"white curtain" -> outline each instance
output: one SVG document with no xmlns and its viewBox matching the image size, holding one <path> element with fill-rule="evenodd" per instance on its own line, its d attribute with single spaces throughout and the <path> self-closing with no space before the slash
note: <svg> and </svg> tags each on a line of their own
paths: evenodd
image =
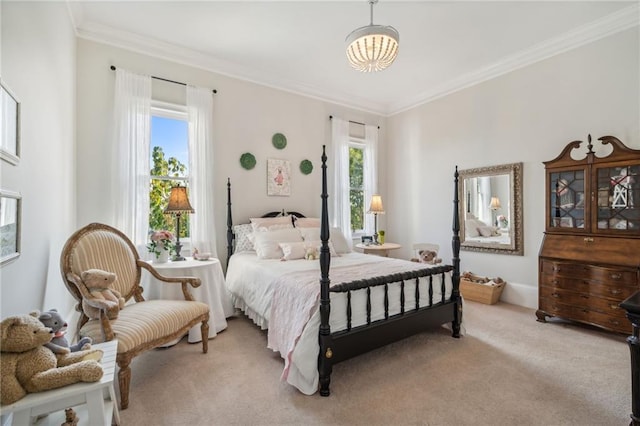
<svg viewBox="0 0 640 426">
<path fill-rule="evenodd" d="M 138 246 L 146 244 L 148 231 L 150 170 L 151 77 L 132 73 L 118 67 L 116 71 L 114 105 L 115 133 L 112 181 L 112 204 L 115 210 L 113 225 L 124 233 Z"/>
<path fill-rule="evenodd" d="M 349 125 L 348 121 L 335 117 L 331 119 L 332 127 L 332 148 L 329 153 L 330 157 L 328 174 L 332 179 L 329 185 L 329 203 L 331 226 L 340 228 L 348 241 L 351 241 L 350 204 L 349 194 L 350 190 L 349 183 Z"/>
<path fill-rule="evenodd" d="M 189 128 L 189 159 L 190 181 L 189 198 L 195 212 L 191 217 L 191 248 L 197 248 L 199 252 L 209 252 L 213 257 L 217 257 L 214 215 L 214 196 L 216 192 L 213 187 L 214 177 L 213 140 L 212 136 L 213 96 L 211 90 L 187 85 L 187 104 Z"/>
<path fill-rule="evenodd" d="M 365 213 L 368 209 L 371 201 L 372 195 L 378 194 L 377 181 L 377 157 L 378 135 L 378 130 L 377 126 L 369 125 L 365 125 L 365 148 L 363 153 L 364 195 L 364 203 Z M 365 214 L 365 229 L 364 230 L 367 235 L 372 235 L 374 232 L 374 216 L 371 214 Z"/>
</svg>

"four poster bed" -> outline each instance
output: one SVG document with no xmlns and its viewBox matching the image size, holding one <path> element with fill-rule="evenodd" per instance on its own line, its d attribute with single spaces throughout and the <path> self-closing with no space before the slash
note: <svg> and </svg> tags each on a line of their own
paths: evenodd
<svg viewBox="0 0 640 426">
<path fill-rule="evenodd" d="M 236 306 L 263 329 L 268 329 L 268 347 L 280 353 L 285 362 L 282 378 L 306 394 L 312 394 L 319 390 L 321 396 L 328 396 L 332 366 L 339 362 L 439 325 L 451 324 L 452 337 L 460 337 L 462 314 L 462 300 L 459 290 L 459 260 L 458 173 L 456 168 L 454 181 L 452 265 L 430 265 L 351 252 L 344 249 L 337 229 L 330 230 L 327 203 L 327 158 L 323 146 L 322 161 L 322 208 L 319 229 L 295 227 L 305 221 L 314 221 L 296 212 L 278 220 L 278 225 L 263 229 L 255 228 L 254 219 L 254 250 L 239 246 L 240 228 L 247 225 L 233 225 L 231 210 L 231 182 L 227 183 L 227 231 L 228 253 L 226 283 Z M 295 251 L 310 244 L 319 246 L 319 261 L 310 261 L 294 255 Z M 262 217 L 279 216 L 278 212 L 271 212 Z M 266 255 L 271 251 L 280 255 Z"/>
</svg>

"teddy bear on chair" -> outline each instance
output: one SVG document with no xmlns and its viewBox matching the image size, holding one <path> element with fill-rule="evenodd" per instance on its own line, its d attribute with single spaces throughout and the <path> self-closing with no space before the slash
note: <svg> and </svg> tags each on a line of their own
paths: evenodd
<svg viewBox="0 0 640 426">
<path fill-rule="evenodd" d="M 438 264 L 442 262 L 442 259 L 437 257 L 437 252 L 430 250 L 418 250 L 418 258 L 412 258 L 411 261 L 420 263 L 433 264 Z"/>
<path fill-rule="evenodd" d="M 112 320 L 118 318 L 119 310 L 125 307 L 125 301 L 120 292 L 114 289 L 111 285 L 116 279 L 116 274 L 98 269 L 91 269 L 82 272 L 80 277 L 73 273 L 67 275 L 68 280 L 75 284 L 83 298 L 82 303 L 82 309 L 85 315 L 90 319 L 99 319 L 101 310 L 106 310 L 108 319 Z"/>
</svg>

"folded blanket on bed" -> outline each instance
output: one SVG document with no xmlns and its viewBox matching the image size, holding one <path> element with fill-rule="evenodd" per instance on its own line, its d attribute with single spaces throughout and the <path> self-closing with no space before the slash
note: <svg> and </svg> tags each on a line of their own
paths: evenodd
<svg viewBox="0 0 640 426">
<path fill-rule="evenodd" d="M 285 361 L 285 366 L 281 379 L 286 380 L 292 355 L 296 345 L 308 321 L 319 307 L 320 287 L 319 281 L 320 277 L 318 270 L 287 273 L 277 278 L 273 283 L 274 292 L 271 307 L 268 335 L 268 348 L 279 352 Z M 397 259 L 380 258 L 379 262 L 357 264 L 341 267 L 332 267 L 330 271 L 331 286 L 361 279 L 365 279 L 408 271 L 424 269 L 426 265 Z"/>
</svg>

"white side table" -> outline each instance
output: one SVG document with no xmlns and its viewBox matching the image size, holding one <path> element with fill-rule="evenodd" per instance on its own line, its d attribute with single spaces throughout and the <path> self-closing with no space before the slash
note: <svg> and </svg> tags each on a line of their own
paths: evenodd
<svg viewBox="0 0 640 426">
<path fill-rule="evenodd" d="M 32 421 L 38 416 L 47 415 L 39 420 L 35 425 L 53 425 L 58 426 L 65 421 L 64 408 L 73 407 L 80 419 L 79 426 L 83 425 L 96 426 L 102 425 L 121 424 L 113 384 L 117 351 L 117 340 L 92 345 L 92 347 L 104 351 L 100 362 L 103 369 L 103 376 L 100 381 L 89 383 L 78 383 L 47 391 L 28 394 L 23 398 L 11 405 L 2 406 L 0 412 L 3 416 L 13 412 L 12 426 L 33 425 Z"/>
<path fill-rule="evenodd" d="M 195 300 L 208 304 L 210 309 L 209 328 L 209 334 L 208 338 L 212 338 L 227 327 L 226 318 L 234 315 L 234 310 L 229 293 L 226 288 L 224 277 L 220 263 L 218 259 L 210 259 L 202 262 L 189 257 L 184 261 L 171 261 L 164 263 L 151 263 L 154 268 L 162 275 L 169 277 L 196 277 L 201 279 L 201 285 L 197 288 L 188 287 Z M 154 278 L 143 270 L 141 284 L 144 289 L 143 294 L 146 300 L 159 299 L 184 300 L 181 286 L 174 283 L 165 283 Z M 189 343 L 195 343 L 202 340 L 200 324 L 190 329 L 188 339 Z"/>
</svg>

